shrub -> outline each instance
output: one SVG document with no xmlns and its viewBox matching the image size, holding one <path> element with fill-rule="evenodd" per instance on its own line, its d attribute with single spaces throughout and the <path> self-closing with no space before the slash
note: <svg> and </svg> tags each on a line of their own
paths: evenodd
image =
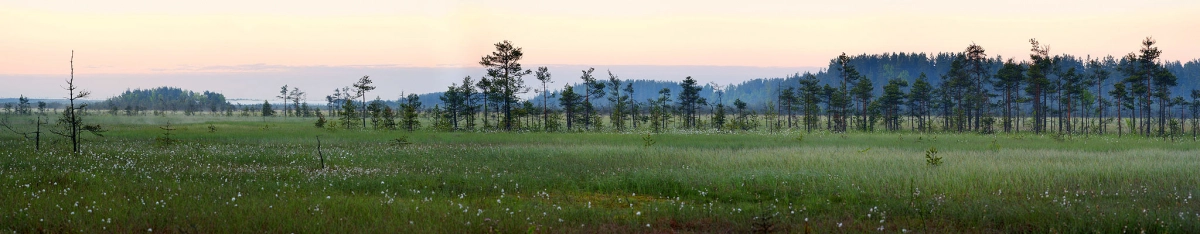
<svg viewBox="0 0 1200 234">
<path fill-rule="evenodd" d="M 327 122 L 326 118 L 324 116 L 321 112 L 317 112 L 317 115 L 318 119 L 314 124 L 315 127 L 318 128 L 324 128 Z"/>
</svg>

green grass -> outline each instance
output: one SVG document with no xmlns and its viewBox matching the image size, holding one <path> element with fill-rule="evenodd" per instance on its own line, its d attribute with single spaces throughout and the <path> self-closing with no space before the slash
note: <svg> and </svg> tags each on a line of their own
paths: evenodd
<svg viewBox="0 0 1200 234">
<path fill-rule="evenodd" d="M 642 133 L 458 133 L 341 130 L 331 131 L 312 127 L 310 119 L 278 119 L 199 117 L 173 117 L 175 145 L 156 144 L 163 117 L 97 117 L 90 119 L 110 130 L 105 137 L 88 137 L 82 155 L 72 155 L 60 137 L 35 153 L 31 142 L 11 134 L 0 135 L 0 229 L 21 232 L 403 232 L 407 233 L 556 232 L 750 232 L 764 228 L 779 232 L 983 232 L 1148 232 L 1191 233 L 1200 231 L 1200 207 L 1191 196 L 1200 194 L 1200 149 L 1194 141 L 1176 142 L 1152 138 L 1103 136 L 1077 137 L 1058 142 L 1049 136 L 1018 135 L 859 133 L 813 133 L 796 140 L 801 133 L 684 133 L 652 135 L 656 143 L 646 148 Z M 937 147 L 944 164 L 927 166 L 924 155 L 929 147 Z M 321 136 L 327 168 L 322 170 L 315 150 L 317 136 Z M 403 137 L 414 144 L 395 146 L 393 139 Z"/>
</svg>

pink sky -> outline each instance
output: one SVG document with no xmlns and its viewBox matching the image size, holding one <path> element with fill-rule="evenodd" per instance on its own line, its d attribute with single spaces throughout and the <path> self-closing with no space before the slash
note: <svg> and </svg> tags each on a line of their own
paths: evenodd
<svg viewBox="0 0 1200 234">
<path fill-rule="evenodd" d="M 213 72 L 204 68 L 265 64 L 275 66 L 345 66 L 378 65 L 421 67 L 472 67 L 499 40 L 509 40 L 526 49 L 526 64 L 751 66 L 756 67 L 821 67 L 839 53 L 926 52 L 960 51 L 973 42 L 983 46 L 993 56 L 1028 58 L 1028 38 L 1036 38 L 1052 47 L 1052 52 L 1080 55 L 1120 55 L 1137 50 L 1143 37 L 1154 36 L 1167 60 L 1189 60 L 1200 57 L 1200 1 L 987 1 L 934 1 L 866 0 L 805 2 L 780 0 L 756 1 L 613 0 L 596 2 L 523 0 L 503 1 L 264 1 L 220 0 L 191 2 L 138 0 L 87 1 L 45 0 L 0 0 L 0 75 L 66 74 L 69 51 L 76 50 L 77 74 L 184 73 Z"/>
</svg>

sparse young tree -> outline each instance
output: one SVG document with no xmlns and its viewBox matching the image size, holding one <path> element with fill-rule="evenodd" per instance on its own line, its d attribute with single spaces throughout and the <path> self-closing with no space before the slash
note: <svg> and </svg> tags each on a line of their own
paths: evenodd
<svg viewBox="0 0 1200 234">
<path fill-rule="evenodd" d="M 479 88 L 482 95 L 481 99 L 484 101 L 482 106 L 483 112 L 483 122 L 485 128 L 490 128 L 491 126 L 489 123 L 489 100 L 493 99 L 493 86 L 490 79 L 486 77 L 481 77 L 479 81 L 474 85 Z"/>
<path fill-rule="evenodd" d="M 467 98 L 463 94 L 459 89 L 458 84 L 452 84 L 447 89 L 439 98 L 445 104 L 445 109 L 444 113 L 446 118 L 451 122 L 451 130 L 459 130 L 459 118 L 462 113 L 463 107 Z"/>
<path fill-rule="evenodd" d="M 549 98 L 550 91 L 548 90 L 547 83 L 554 83 L 551 80 L 551 73 L 549 72 L 547 67 L 538 67 L 536 74 L 538 80 L 542 82 L 543 88 L 539 91 L 542 93 L 543 103 L 542 111 L 543 123 L 543 128 L 549 125 L 549 111 L 547 105 Z"/>
<path fill-rule="evenodd" d="M 736 123 L 738 129 L 745 130 L 749 130 L 751 126 L 749 123 L 748 112 L 748 104 L 740 99 L 735 99 L 734 103 L 735 110 L 737 115 L 735 123 Z M 718 109 L 723 109 L 723 105 L 718 103 Z"/>
<path fill-rule="evenodd" d="M 860 131 L 868 131 L 868 108 L 871 101 L 874 97 L 873 89 L 874 90 L 873 83 L 868 78 L 860 78 L 851 91 L 851 93 L 858 102 L 862 111 L 857 115 L 859 120 L 858 127 Z"/>
<path fill-rule="evenodd" d="M 626 84 L 623 90 L 624 94 L 621 98 L 625 104 L 626 112 L 627 119 L 629 119 L 632 126 L 635 130 L 638 127 L 636 118 L 639 112 L 638 106 L 635 100 L 633 99 L 634 93 L 633 83 L 631 82 Z"/>
<path fill-rule="evenodd" d="M 967 95 L 965 104 L 972 130 L 976 130 L 991 131 L 986 129 L 981 129 L 981 122 L 985 118 L 990 118 L 990 104 L 989 97 L 990 95 L 984 84 L 991 84 L 990 68 L 991 64 L 988 60 L 987 55 L 984 48 L 976 44 L 972 43 L 963 52 L 965 70 L 970 78 L 968 80 L 969 83 L 965 84 Z"/>
<path fill-rule="evenodd" d="M 905 102 L 906 96 L 902 89 L 908 87 L 908 82 L 901 79 L 895 78 L 889 80 L 887 85 L 884 86 L 884 95 L 880 97 L 879 101 L 883 110 L 882 109 L 885 128 L 889 131 L 896 131 L 900 130 L 901 124 L 900 117 L 902 116 L 901 111 L 901 107 Z"/>
<path fill-rule="evenodd" d="M 401 122 L 406 131 L 414 131 L 419 128 L 420 128 L 421 124 L 419 118 L 419 112 L 418 112 L 421 107 L 421 103 L 419 100 L 419 96 L 415 94 L 410 94 L 404 98 L 401 108 L 403 113 L 401 114 L 402 118 Z"/>
<path fill-rule="evenodd" d="M 1033 131 L 1038 134 L 1044 132 L 1047 117 L 1045 105 L 1045 98 L 1044 94 L 1050 82 L 1046 74 L 1053 67 L 1053 62 L 1049 54 L 1050 46 L 1041 46 L 1039 42 L 1035 39 L 1029 39 L 1032 46 L 1031 51 L 1031 63 L 1026 73 L 1026 92 L 1031 99 L 1032 103 L 1032 109 L 1034 120 Z"/>
<path fill-rule="evenodd" d="M 726 107 L 722 104 L 718 102 L 715 106 L 715 108 L 712 113 L 712 123 L 713 127 L 719 130 L 725 130 L 726 118 Z M 734 125 L 740 128 L 740 124 L 736 124 L 736 120 Z"/>
<path fill-rule="evenodd" d="M 1019 94 L 1017 92 L 1020 88 L 1021 82 L 1025 80 L 1023 67 L 1012 59 L 1009 59 L 996 74 L 997 79 L 993 85 L 1003 93 L 1004 111 L 1004 119 L 1001 121 L 1005 132 L 1008 133 L 1013 130 L 1013 103 Z"/>
<path fill-rule="evenodd" d="M 387 105 L 385 103 L 378 95 L 376 99 L 366 104 L 367 115 L 370 116 L 373 130 L 378 130 L 383 128 L 382 123 L 384 115 L 383 111 Z"/>
<path fill-rule="evenodd" d="M 917 131 L 925 132 L 929 130 L 929 121 L 927 117 L 930 113 L 930 106 L 931 100 L 934 96 L 932 95 L 933 87 L 929 82 L 925 73 L 921 73 L 919 77 L 914 81 L 913 85 L 908 94 L 908 106 L 910 111 L 918 123 L 913 126 Z"/>
<path fill-rule="evenodd" d="M 363 76 L 355 83 L 353 85 L 355 92 L 356 97 L 362 98 L 362 106 L 361 114 L 362 128 L 366 129 L 366 107 L 367 109 L 366 100 L 366 93 L 370 91 L 375 89 L 377 87 L 370 85 L 373 83 L 368 76 Z"/>
<path fill-rule="evenodd" d="M 45 115 L 45 112 L 47 108 L 47 103 L 43 101 L 38 101 L 37 104 L 39 115 Z"/>
<path fill-rule="evenodd" d="M 264 102 L 261 106 L 261 116 L 266 117 L 274 116 L 275 112 L 272 107 L 270 103 L 268 101 L 264 101 Z"/>
<path fill-rule="evenodd" d="M 18 99 L 18 103 L 16 107 L 16 112 L 21 115 L 28 115 L 32 114 L 30 101 L 28 97 L 21 95 Z"/>
<path fill-rule="evenodd" d="M 604 87 L 605 89 L 605 84 L 596 80 L 593 76 L 594 68 L 590 68 L 587 70 L 583 70 L 581 77 L 585 91 L 582 95 L 583 99 L 582 108 L 584 112 L 584 123 L 586 129 L 590 130 L 593 123 L 592 113 L 594 112 L 594 107 L 590 99 L 594 96 L 598 98 L 603 97 L 605 94 Z"/>
<path fill-rule="evenodd" d="M 1099 60 L 1091 60 L 1088 64 L 1088 68 L 1091 72 L 1092 83 L 1096 86 L 1096 91 L 1094 95 L 1096 103 L 1096 117 L 1099 133 L 1104 134 L 1106 129 L 1105 118 L 1104 114 L 1106 109 L 1105 106 L 1104 93 L 1102 88 L 1107 79 L 1111 76 L 1111 72 L 1106 67 L 1114 65 L 1115 59 L 1111 56 L 1107 56 L 1103 61 Z"/>
<path fill-rule="evenodd" d="M 310 114 L 306 108 L 302 108 L 301 101 L 304 101 L 306 93 L 298 89 L 298 87 L 293 87 L 292 91 L 288 95 L 288 99 L 292 102 L 293 116 L 300 117 L 308 117 Z M 286 107 L 285 110 L 286 113 Z"/>
<path fill-rule="evenodd" d="M 669 88 L 663 88 L 658 92 L 659 96 L 657 99 L 652 99 L 649 101 L 652 105 L 651 110 L 651 122 L 654 124 L 653 131 L 658 132 L 667 128 L 670 121 L 672 107 L 670 106 L 671 100 L 671 92 Z"/>
<path fill-rule="evenodd" d="M 283 112 L 283 117 L 286 119 L 288 111 L 287 104 L 287 103 L 290 98 L 289 94 L 288 93 L 288 85 L 281 86 L 280 95 L 275 97 L 278 98 L 282 100 Z"/>
<path fill-rule="evenodd" d="M 1123 115 L 1122 110 L 1130 103 L 1125 100 L 1130 100 L 1129 94 L 1126 89 L 1126 84 L 1122 81 L 1113 84 L 1113 89 L 1109 91 L 1109 94 L 1116 102 L 1115 106 L 1117 111 L 1117 122 L 1118 138 L 1123 134 L 1124 129 L 1123 127 L 1124 123 L 1122 120 Z"/>
<path fill-rule="evenodd" d="M 851 101 L 849 86 L 854 84 L 857 80 L 861 78 L 854 65 L 850 65 L 850 59 L 844 52 L 834 61 L 839 73 L 839 77 L 841 81 L 839 93 L 834 97 L 830 101 L 829 105 L 834 108 L 834 116 L 835 122 L 834 131 L 839 132 L 845 132 L 847 129 L 847 120 Z"/>
<path fill-rule="evenodd" d="M 793 128 L 793 123 L 794 115 L 793 111 L 796 107 L 795 105 L 798 99 L 798 95 L 794 87 L 787 87 L 780 90 L 779 94 L 777 96 L 777 104 L 780 112 L 786 111 L 786 114 L 778 114 L 781 115 L 786 115 L 787 122 L 785 126 L 776 126 L 779 128 Z M 777 125 L 784 125 L 781 123 L 777 123 Z"/>
<path fill-rule="evenodd" d="M 390 107 L 392 106 L 384 105 L 384 109 L 382 112 L 382 121 L 385 129 L 390 130 L 394 130 L 398 129 L 398 125 L 396 121 L 397 114 L 395 110 Z"/>
<path fill-rule="evenodd" d="M 1191 89 L 1190 96 L 1192 100 L 1190 105 L 1192 125 L 1192 131 L 1193 141 L 1197 141 L 1198 132 L 1200 129 L 1200 89 Z"/>
<path fill-rule="evenodd" d="M 346 129 L 350 129 L 354 127 L 353 122 L 359 119 L 357 111 L 357 107 L 355 103 L 352 99 L 344 99 L 343 102 L 340 117 L 342 121 L 342 126 Z M 364 125 L 365 129 L 365 122 Z"/>
<path fill-rule="evenodd" d="M 478 107 L 476 104 L 478 100 L 473 82 L 470 76 L 464 77 L 464 78 L 457 91 L 462 100 L 462 104 L 458 111 L 460 116 L 465 117 L 462 121 L 465 121 L 465 129 L 474 129 L 476 124 L 475 119 L 475 114 Z"/>
<path fill-rule="evenodd" d="M 820 104 L 823 91 L 816 76 L 811 73 L 806 72 L 801 79 L 799 79 L 800 86 L 799 90 L 800 100 L 803 106 L 803 122 L 806 132 L 810 132 L 819 127 Z"/>
<path fill-rule="evenodd" d="M 681 90 L 677 97 L 678 106 L 686 117 L 686 125 L 691 128 L 697 128 L 698 112 L 699 106 L 702 102 L 699 93 L 702 89 L 692 77 L 688 76 L 681 84 Z"/>
<path fill-rule="evenodd" d="M 577 117 L 578 113 L 577 112 L 579 108 L 579 104 L 581 97 L 574 92 L 573 88 L 569 85 L 565 85 L 559 97 L 559 104 L 566 116 L 565 115 L 567 130 L 572 130 L 574 121 Z"/>
<path fill-rule="evenodd" d="M 623 116 L 626 114 L 625 111 L 626 103 L 629 97 L 627 96 L 621 96 L 621 81 L 619 77 L 608 71 L 609 79 L 609 84 L 607 85 L 610 89 L 611 96 L 608 99 L 612 107 L 612 114 L 609 116 L 615 130 L 622 131 L 624 126 Z"/>
</svg>

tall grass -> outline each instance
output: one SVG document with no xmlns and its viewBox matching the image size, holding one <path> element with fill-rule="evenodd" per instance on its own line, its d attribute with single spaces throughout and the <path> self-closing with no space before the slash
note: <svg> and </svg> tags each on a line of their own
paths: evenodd
<svg viewBox="0 0 1200 234">
<path fill-rule="evenodd" d="M 797 140 L 798 133 L 695 133 L 654 135 L 655 144 L 646 147 L 641 133 L 453 133 L 316 129 L 308 121 L 173 117 L 175 145 L 153 145 L 164 118 L 93 118 L 111 131 L 103 138 L 90 137 L 81 155 L 72 155 L 61 141 L 38 153 L 20 136 L 3 135 L 0 144 L 0 229 L 21 232 L 414 232 L 426 233 L 533 232 L 749 232 L 762 225 L 781 232 L 1025 232 L 1200 232 L 1200 206 L 1191 199 L 1200 193 L 1200 149 L 1193 143 L 1129 137 L 1092 136 L 1058 141 L 1049 136 L 1023 135 L 814 133 Z M 944 163 L 933 168 L 925 163 L 924 152 L 935 146 Z M 321 136 L 328 169 L 320 169 L 314 136 Z M 402 136 L 414 144 L 398 145 L 390 143 Z"/>
</svg>

